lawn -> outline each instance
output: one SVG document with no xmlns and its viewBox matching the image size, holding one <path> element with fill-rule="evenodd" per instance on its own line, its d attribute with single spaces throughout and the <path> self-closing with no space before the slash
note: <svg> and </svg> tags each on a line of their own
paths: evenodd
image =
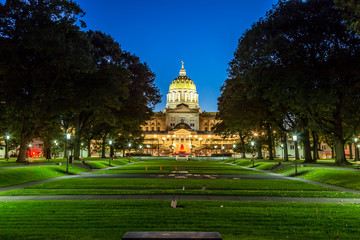
<svg viewBox="0 0 360 240">
<path fill-rule="evenodd" d="M 215 231 L 220 233 L 224 240 L 255 239 L 340 239 L 356 239 L 359 235 L 358 221 L 360 213 L 360 204 L 317 204 L 285 203 L 243 202 L 197 201 L 179 201 L 176 209 L 170 208 L 170 201 L 140 200 L 121 200 L 117 201 L 38 201 L 16 202 L 0 202 L 0 224 L 1 228 L 0 239 L 120 239 L 126 231 Z"/>
<path fill-rule="evenodd" d="M 65 171 L 66 171 L 66 165 L 46 165 L 42 166 L 24 167 L 6 169 L 0 169 L 0 187 L 4 187 L 23 183 L 36 181 L 51 178 L 67 175 Z M 86 169 L 75 166 L 69 165 L 69 174 L 76 174 L 80 172 L 84 172 Z"/>
<path fill-rule="evenodd" d="M 243 179 L 232 180 L 232 179 L 154 179 L 142 179 L 128 178 L 124 179 L 118 178 L 79 178 L 75 179 L 67 179 L 44 183 L 31 186 L 21 189 L 0 193 L 0 195 L 69 195 L 92 194 L 133 194 L 137 195 L 146 194 L 165 194 L 188 195 L 217 195 L 240 196 L 270 196 L 293 197 L 326 197 L 359 198 L 360 195 L 350 193 L 334 191 L 334 190 L 298 181 L 285 180 Z M 206 184 L 206 190 L 201 189 Z M 185 190 L 181 190 L 184 185 Z"/>
<path fill-rule="evenodd" d="M 329 184 L 342 187 L 360 190 L 360 181 L 359 183 L 360 175 L 360 171 L 352 171 L 333 169 L 328 168 L 312 167 L 298 167 L 298 177 L 311 180 Z M 294 167 L 289 167 L 276 171 L 279 173 L 290 176 L 294 176 Z"/>
<path fill-rule="evenodd" d="M 143 161 L 128 165 L 120 167 L 121 168 L 95 172 L 98 173 L 115 174 L 136 173 L 157 174 L 180 173 L 185 172 L 195 174 L 264 174 L 264 173 L 243 169 L 239 167 L 226 164 L 221 162 L 211 161 L 182 161 L 160 160 L 154 160 L 150 161 Z"/>
</svg>

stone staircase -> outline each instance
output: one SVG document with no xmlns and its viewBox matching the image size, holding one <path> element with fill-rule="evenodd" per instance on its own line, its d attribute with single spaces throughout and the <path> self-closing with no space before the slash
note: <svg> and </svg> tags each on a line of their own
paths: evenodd
<svg viewBox="0 0 360 240">
<path fill-rule="evenodd" d="M 76 166 L 86 169 L 90 170 L 97 169 L 95 168 L 89 164 L 84 161 L 80 162 L 76 162 L 72 164 L 75 166 Z"/>
</svg>

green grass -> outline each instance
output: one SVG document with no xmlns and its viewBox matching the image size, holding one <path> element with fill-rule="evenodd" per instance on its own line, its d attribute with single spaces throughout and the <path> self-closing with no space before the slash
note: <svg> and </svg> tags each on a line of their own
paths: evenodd
<svg viewBox="0 0 360 240">
<path fill-rule="evenodd" d="M 298 167 L 298 173 L 297 177 L 301 177 L 302 178 L 320 182 L 330 184 L 337 186 L 348 188 L 360 190 L 360 181 L 359 183 L 360 175 L 360 171 L 352 171 L 333 169 L 326 168 L 308 167 Z M 279 173 L 290 176 L 294 176 L 294 167 L 287 167 L 276 172 Z"/>
<path fill-rule="evenodd" d="M 101 169 L 110 167 L 109 164 L 109 160 L 105 160 L 103 159 L 101 160 L 87 160 L 86 163 L 90 165 L 94 168 L 97 169 Z M 128 160 L 129 159 L 115 159 L 110 161 L 112 167 L 113 166 L 119 166 L 124 165 L 129 163 Z M 133 160 L 130 161 L 133 162 Z"/>
<path fill-rule="evenodd" d="M 1 228 L 0 239 L 120 239 L 126 231 L 215 231 L 220 233 L 224 240 L 255 239 L 302 239 L 356 239 L 359 235 L 358 221 L 360 213 L 360 204 L 318 204 L 286 203 L 240 202 L 196 201 L 179 201 L 176 209 L 170 208 L 170 201 L 138 200 L 122 200 L 118 201 L 38 201 L 16 202 L 0 202 L 0 224 Z"/>
<path fill-rule="evenodd" d="M 158 174 L 179 173 L 179 171 L 188 171 L 188 173 L 197 174 L 263 174 L 265 173 L 256 172 L 249 170 L 244 169 L 219 162 L 211 161 L 183 161 L 155 160 L 150 161 L 144 161 L 133 164 L 120 167 L 120 168 L 103 171 L 95 172 L 97 173 L 116 174 L 135 173 Z"/>
<path fill-rule="evenodd" d="M 186 185 L 186 189 L 201 189 L 205 183 L 208 190 L 268 190 L 320 190 L 318 191 L 324 190 L 329 191 L 330 189 L 315 185 L 298 181 L 286 180 L 274 180 L 234 179 L 236 180 L 228 179 L 154 179 L 132 178 L 79 178 L 75 179 L 66 179 L 45 183 L 35 185 L 27 187 L 29 189 L 179 189 Z"/>
<path fill-rule="evenodd" d="M 19 168 L 5 169 L 0 170 L 0 187 L 4 187 L 29 182 L 52 178 L 66 175 L 66 165 L 45 165 L 43 166 L 23 167 Z M 69 165 L 69 174 L 74 174 L 85 171 L 85 169 L 75 166 Z"/>
<path fill-rule="evenodd" d="M 359 198 L 360 195 L 343 192 L 334 191 L 334 190 L 298 181 L 284 180 L 265 180 L 243 179 L 236 180 L 226 179 L 219 179 L 215 180 L 207 179 L 136 179 L 101 178 L 99 179 L 85 178 L 79 178 L 77 179 L 67 179 L 44 183 L 31 186 L 21 189 L 0 193 L 0 195 L 66 195 L 89 194 L 133 194 L 137 195 L 142 194 L 160 194 L 195 195 L 217 195 L 240 196 L 270 196 L 293 197 L 312 197 Z M 207 190 L 201 190 L 205 183 Z M 182 190 L 182 186 L 185 186 L 185 191 Z"/>
</svg>

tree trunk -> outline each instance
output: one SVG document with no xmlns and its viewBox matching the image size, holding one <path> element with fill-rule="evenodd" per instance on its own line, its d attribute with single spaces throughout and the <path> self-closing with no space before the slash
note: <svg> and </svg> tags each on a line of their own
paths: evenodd
<svg viewBox="0 0 360 240">
<path fill-rule="evenodd" d="M 356 144 L 355 147 L 355 161 L 359 161 L 359 148 Z"/>
<path fill-rule="evenodd" d="M 283 151 L 284 157 L 283 155 L 284 161 L 289 161 L 288 155 L 288 151 L 287 138 L 287 134 L 288 133 L 284 132 L 283 137 L 284 138 L 283 143 Z"/>
<path fill-rule="evenodd" d="M 329 147 L 331 148 L 332 159 L 335 159 L 335 148 L 334 150 L 335 143 L 334 145 Z"/>
<path fill-rule="evenodd" d="M 261 138 L 260 135 L 257 142 L 256 140 L 257 144 L 257 155 L 258 153 L 257 159 L 263 159 L 262 154 L 262 145 Z"/>
<path fill-rule="evenodd" d="M 80 151 L 81 149 L 80 150 L 81 145 L 80 141 L 81 137 L 81 133 L 80 124 L 78 123 L 76 123 L 75 128 L 74 146 L 74 160 L 80 160 Z"/>
<path fill-rule="evenodd" d="M 316 162 L 316 161 L 312 159 L 311 154 L 311 149 L 309 131 L 308 129 L 305 129 L 304 133 L 302 134 L 304 147 L 305 160 L 304 163 L 312 163 Z"/>
<path fill-rule="evenodd" d="M 89 139 L 87 144 L 88 144 L 87 149 L 88 153 L 87 151 L 87 157 L 91 157 L 91 139 Z"/>
<path fill-rule="evenodd" d="M 352 143 L 353 142 L 349 142 L 348 146 L 349 148 L 349 156 L 350 154 L 349 158 L 352 159 L 353 159 Z"/>
<path fill-rule="evenodd" d="M 51 159 L 51 144 L 50 142 L 46 140 L 45 142 L 44 140 L 44 157 L 47 159 Z"/>
<path fill-rule="evenodd" d="M 113 158 L 114 156 L 114 148 L 112 144 L 110 147 L 110 158 Z"/>
<path fill-rule="evenodd" d="M 20 141 L 20 145 L 19 154 L 17 158 L 17 163 L 22 163 L 26 162 L 27 151 L 28 147 L 28 139 L 23 135 L 25 134 L 21 134 Z"/>
<path fill-rule="evenodd" d="M 106 137 L 104 134 L 102 141 L 102 153 L 101 158 L 106 158 L 105 152 L 106 142 Z"/>
<path fill-rule="evenodd" d="M 318 134 L 314 131 L 312 131 L 313 141 L 313 158 L 314 162 L 319 159 L 318 150 L 319 141 Z"/>
<path fill-rule="evenodd" d="M 67 136 L 67 129 L 64 129 L 65 138 L 63 139 L 65 139 L 64 144 L 64 158 L 67 158 L 68 156 L 68 150 L 67 152 L 68 142 L 66 134 Z"/>
<path fill-rule="evenodd" d="M 335 162 L 336 165 L 346 165 L 351 164 L 346 160 L 345 155 L 344 146 L 345 144 L 343 138 L 340 136 L 334 136 L 335 138 L 335 149 L 336 153 Z"/>
<path fill-rule="evenodd" d="M 240 136 L 241 146 L 242 158 L 246 158 L 245 149 L 245 143 L 244 138 L 245 138 L 240 132 Z"/>
<path fill-rule="evenodd" d="M 298 141 L 295 141 L 294 143 L 295 147 L 294 145 L 295 151 L 295 158 L 296 160 L 300 160 L 299 155 Z"/>
<path fill-rule="evenodd" d="M 273 145 L 272 134 L 270 126 L 270 124 L 266 124 L 267 136 L 268 144 L 269 160 L 274 160 L 273 151 Z"/>
</svg>

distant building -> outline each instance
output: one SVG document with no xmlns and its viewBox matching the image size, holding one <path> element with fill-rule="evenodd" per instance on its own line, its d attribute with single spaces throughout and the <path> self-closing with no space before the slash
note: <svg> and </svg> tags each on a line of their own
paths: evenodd
<svg viewBox="0 0 360 240">
<path fill-rule="evenodd" d="M 197 93 L 195 83 L 186 74 L 184 67 L 184 62 L 178 76 L 171 82 L 167 96 L 167 101 L 165 109 L 161 112 L 155 113 L 152 119 L 148 121 L 146 125 L 142 126 L 145 135 L 144 148 L 145 151 L 154 155 L 169 155 L 173 154 L 198 155 L 210 155 L 214 153 L 230 152 L 238 136 L 234 135 L 225 139 L 215 135 L 212 129 L 219 120 L 215 119 L 217 113 L 202 111 L 199 106 L 199 96 Z"/>
</svg>

